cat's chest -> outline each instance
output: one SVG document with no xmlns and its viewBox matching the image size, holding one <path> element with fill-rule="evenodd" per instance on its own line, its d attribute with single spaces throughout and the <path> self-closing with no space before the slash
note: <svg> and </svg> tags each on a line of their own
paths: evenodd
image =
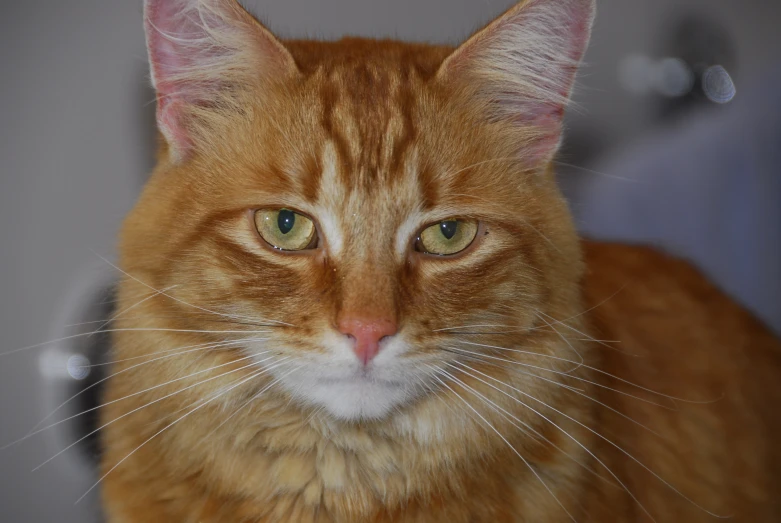
<svg viewBox="0 0 781 523">
<path fill-rule="evenodd" d="M 213 437 L 222 444 L 193 448 L 190 436 L 172 434 L 158 450 L 166 452 L 165 463 L 176 465 L 157 488 L 152 481 L 139 486 L 159 501 L 169 520 L 202 522 L 241 521 L 287 523 L 315 522 L 430 523 L 466 523 L 488 521 L 516 521 L 517 514 L 533 507 L 521 507 L 529 492 L 528 470 L 514 460 L 455 459 L 457 452 L 446 453 L 432 448 L 424 452 L 416 445 L 373 438 L 359 432 L 348 438 L 340 436 L 338 445 L 304 427 L 282 425 L 261 430 L 234 430 Z M 533 508 L 539 517 L 552 508 L 538 502 Z M 546 493 L 540 491 L 533 496 L 541 500 Z M 178 484 L 170 484 L 173 477 L 180 478 Z M 518 487 L 528 484 L 522 493 Z"/>
</svg>

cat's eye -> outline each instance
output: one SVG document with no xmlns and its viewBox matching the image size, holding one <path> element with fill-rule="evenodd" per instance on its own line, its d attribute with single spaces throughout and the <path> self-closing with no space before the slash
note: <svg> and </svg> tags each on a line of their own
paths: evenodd
<svg viewBox="0 0 781 523">
<path fill-rule="evenodd" d="M 424 253 L 443 256 L 454 255 L 464 250 L 471 245 L 477 235 L 478 224 L 475 220 L 461 219 L 448 219 L 426 227 L 420 234 L 415 245 L 416 250 Z"/>
<path fill-rule="evenodd" d="M 258 232 L 264 241 L 274 248 L 285 251 L 300 251 L 315 248 L 317 244 L 317 233 L 315 225 L 311 219 L 297 212 L 285 208 L 272 210 L 260 210 L 255 212 L 254 221 Z"/>
</svg>

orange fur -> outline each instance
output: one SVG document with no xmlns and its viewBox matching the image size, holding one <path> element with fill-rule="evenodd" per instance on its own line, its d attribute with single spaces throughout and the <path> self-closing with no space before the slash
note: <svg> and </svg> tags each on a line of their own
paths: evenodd
<svg viewBox="0 0 781 523">
<path fill-rule="evenodd" d="M 155 52 L 155 37 L 149 38 L 161 100 L 160 125 L 166 131 L 157 168 L 122 232 L 120 306 L 114 345 L 116 359 L 104 409 L 103 495 L 110 522 L 450 522 L 581 521 L 638 521 L 645 509 L 658 520 L 710 521 L 707 510 L 742 521 L 776 521 L 781 511 L 774 499 L 781 477 L 776 438 L 781 432 L 772 410 L 780 397 L 781 347 L 768 331 L 683 263 L 644 249 L 579 242 L 549 166 L 558 142 L 561 112 L 592 21 L 590 0 L 525 0 L 459 49 L 353 39 L 327 43 L 277 41 L 228 0 L 200 0 L 218 13 L 221 5 L 272 59 L 254 61 L 258 75 L 224 64 L 217 82 L 191 65 L 175 74 L 185 88 L 164 92 L 170 50 Z M 381 413 L 342 418 L 303 396 L 284 379 L 329 361 L 329 343 L 343 343 L 333 325 L 340 310 L 385 311 L 397 319 L 406 350 L 396 358 L 422 385 Z M 252 227 L 251 209 L 292 207 L 317 219 L 324 244 L 311 251 L 287 254 L 268 249 Z M 411 240 L 421 226 L 455 216 L 480 220 L 479 236 L 465 252 L 439 260 L 411 250 Z M 531 50 L 510 57 L 540 69 L 508 86 L 507 68 L 491 60 L 506 49 L 506 28 L 514 27 L 512 45 Z M 594 433 L 618 444 L 655 473 L 658 478 Z M 567 32 L 539 22 L 565 16 Z M 533 89 L 529 79 L 545 73 L 551 82 Z M 196 74 L 198 88 L 187 95 L 187 74 Z M 231 32 L 230 61 L 242 36 Z M 526 43 L 516 32 L 541 33 Z M 210 46 L 210 60 L 226 47 Z M 674 401 L 658 393 L 698 402 Z M 513 109 L 513 92 L 523 101 Z"/>
</svg>

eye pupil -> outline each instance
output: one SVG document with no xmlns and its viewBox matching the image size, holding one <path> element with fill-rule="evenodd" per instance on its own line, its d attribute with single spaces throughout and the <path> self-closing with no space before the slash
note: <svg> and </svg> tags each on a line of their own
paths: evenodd
<svg viewBox="0 0 781 523">
<path fill-rule="evenodd" d="M 451 240 L 455 235 L 457 231 L 458 227 L 458 221 L 445 221 L 440 223 L 440 229 L 442 234 L 447 240 Z"/>
<path fill-rule="evenodd" d="M 462 252 L 473 243 L 480 225 L 476 220 L 452 218 L 433 223 L 422 230 L 414 245 L 415 250 L 431 255 L 450 256 Z"/>
<path fill-rule="evenodd" d="M 284 234 L 288 234 L 293 228 L 295 224 L 296 217 L 294 212 L 286 209 L 283 209 L 279 211 L 277 222 L 280 231 Z"/>
</svg>

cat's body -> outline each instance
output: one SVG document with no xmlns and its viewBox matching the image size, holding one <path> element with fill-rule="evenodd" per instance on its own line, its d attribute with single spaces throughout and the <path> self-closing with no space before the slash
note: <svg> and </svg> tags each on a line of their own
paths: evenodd
<svg viewBox="0 0 781 523">
<path fill-rule="evenodd" d="M 710 521 L 709 511 L 741 522 L 779 519 L 779 454 L 772 439 L 781 433 L 772 411 L 780 398 L 781 348 L 770 333 L 683 263 L 640 249 L 579 242 L 549 165 L 558 144 L 562 111 L 588 35 L 594 5 L 588 0 L 524 1 L 454 52 L 448 48 L 362 40 L 329 43 L 289 42 L 283 46 L 230 0 L 155 0 L 147 3 L 148 38 L 159 99 L 158 121 L 165 137 L 158 167 L 124 229 L 114 371 L 103 410 L 103 486 L 109 522 L 393 522 L 638 521 L 646 510 L 659 521 Z"/>
<path fill-rule="evenodd" d="M 597 393 L 603 402 L 656 432 L 658 436 L 602 407 L 596 406 L 594 424 L 600 432 L 627 451 L 627 455 L 601 438 L 595 441 L 595 451 L 605 458 L 605 464 L 627 483 L 658 521 L 717 521 L 680 497 L 639 465 L 638 461 L 710 511 L 734 521 L 777 521 L 781 515 L 781 449 L 776 443 L 781 424 L 776 406 L 781 398 L 781 389 L 777 383 L 781 361 L 780 343 L 767 328 L 729 299 L 687 263 L 660 254 L 650 249 L 606 244 L 585 244 L 587 271 L 584 288 L 588 305 L 595 307 L 589 314 L 594 336 L 607 340 L 621 340 L 615 347 L 635 356 L 602 347 L 596 350 L 599 369 L 636 384 L 654 384 L 651 388 L 675 396 L 704 401 L 696 404 L 661 402 L 624 382 L 612 379 L 599 381 L 622 392 L 667 405 L 668 410 L 605 390 Z M 585 496 L 590 521 L 643 521 L 642 510 L 625 492 L 593 481 Z"/>
<path fill-rule="evenodd" d="M 579 420 L 603 434 L 695 501 L 720 515 L 733 515 L 732 521 L 777 521 L 781 514 L 781 450 L 773 437 L 781 432 L 776 408 L 781 398 L 777 382 L 781 359 L 780 345 L 768 330 L 727 298 L 687 264 L 643 248 L 586 243 L 587 275 L 584 281 L 589 321 L 604 340 L 622 340 L 612 348 L 592 343 L 577 343 L 589 364 L 634 383 L 650 385 L 666 393 L 702 399 L 704 404 L 669 403 L 620 381 L 586 371 L 597 383 L 661 404 L 667 409 L 582 383 L 583 392 L 633 418 L 661 435 L 656 435 L 597 404 L 579 396 Z M 376 469 L 422 459 L 434 462 L 443 448 L 428 449 L 406 441 L 394 442 L 374 427 L 337 431 L 303 416 L 279 398 L 268 427 L 242 434 L 225 427 L 223 437 L 238 439 L 218 451 L 213 448 L 216 437 L 207 442 L 190 439 L 153 441 L 140 451 L 135 465 L 105 480 L 111 521 L 253 522 L 364 521 L 480 522 L 485 521 L 567 521 L 566 516 L 513 453 L 500 446 L 496 455 L 485 458 L 467 452 L 460 463 L 439 463 L 429 475 L 412 468 L 378 479 Z M 545 433 L 596 471 L 602 480 L 548 448 L 524 457 L 539 460 L 541 470 L 556 462 L 570 470 L 566 481 L 551 483 L 578 521 L 642 521 L 642 509 L 605 469 L 555 429 Z M 718 520 L 687 501 L 605 440 L 571 425 L 566 428 L 593 451 L 623 481 L 659 521 L 714 521 Z M 155 415 L 140 419 L 137 433 L 127 425 L 120 444 L 108 446 L 112 459 L 120 459 L 166 424 Z M 189 422 L 208 431 L 215 417 L 207 413 Z M 186 433 L 195 439 L 203 433 L 189 425 Z M 226 493 L 213 492 L 213 485 L 225 485 Z M 405 494 L 405 490 L 426 492 L 422 497 Z"/>
</svg>

